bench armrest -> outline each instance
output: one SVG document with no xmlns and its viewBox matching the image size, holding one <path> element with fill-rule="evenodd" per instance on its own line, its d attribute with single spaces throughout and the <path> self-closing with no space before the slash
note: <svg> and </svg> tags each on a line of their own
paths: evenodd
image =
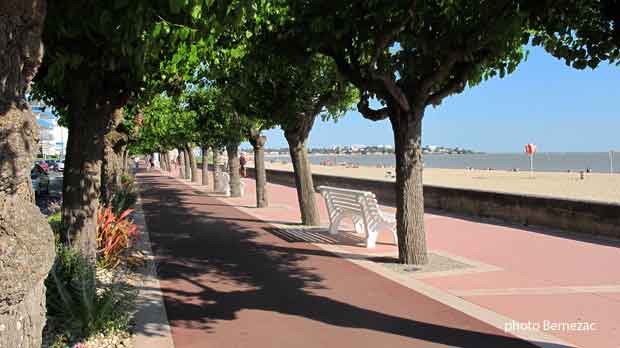
<svg viewBox="0 0 620 348">
<path fill-rule="evenodd" d="M 382 219 L 387 222 L 391 223 L 395 223 L 396 221 L 396 219 L 394 215 L 390 213 L 387 213 L 379 209 L 379 213 Z"/>
</svg>

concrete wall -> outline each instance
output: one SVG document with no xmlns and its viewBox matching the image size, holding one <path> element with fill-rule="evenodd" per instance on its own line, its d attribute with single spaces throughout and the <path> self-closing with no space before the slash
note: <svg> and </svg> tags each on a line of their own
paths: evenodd
<svg viewBox="0 0 620 348">
<path fill-rule="evenodd" d="M 505 222 L 546 227 L 607 237 L 620 238 L 620 205 L 586 201 L 579 201 L 573 200 L 465 189 L 452 188 L 424 185 L 425 207 L 473 217 L 495 218 Z M 388 181 L 342 177 L 327 175 L 313 174 L 315 188 L 322 185 L 369 191 L 375 193 L 379 202 L 385 205 L 395 205 L 395 183 Z M 294 178 L 291 172 L 276 170 L 267 170 L 267 182 L 295 187 Z M 255 168 L 248 168 L 248 176 L 253 177 Z"/>
</svg>

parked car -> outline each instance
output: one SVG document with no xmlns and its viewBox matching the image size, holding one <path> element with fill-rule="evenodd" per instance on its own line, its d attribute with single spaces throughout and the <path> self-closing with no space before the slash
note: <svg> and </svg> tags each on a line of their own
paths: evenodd
<svg viewBox="0 0 620 348">
<path fill-rule="evenodd" d="M 40 166 L 46 173 L 49 169 L 49 165 L 43 160 L 37 160 L 36 162 L 35 160 L 35 165 L 36 165 Z"/>
<path fill-rule="evenodd" d="M 45 160 L 45 164 L 46 162 L 48 165 L 48 171 L 51 170 L 57 170 L 56 160 Z"/>
<path fill-rule="evenodd" d="M 41 195 L 39 194 L 45 193 L 45 194 L 49 193 L 49 177 L 46 171 L 41 165 L 38 164 L 37 163 L 31 171 L 31 177 L 33 189 L 36 195 Z"/>
<path fill-rule="evenodd" d="M 58 160 L 45 160 L 45 164 L 46 162 L 49 167 L 49 170 L 58 170 Z"/>
<path fill-rule="evenodd" d="M 59 171 L 64 171 L 64 160 L 60 160 L 56 161 L 56 170 Z"/>
</svg>

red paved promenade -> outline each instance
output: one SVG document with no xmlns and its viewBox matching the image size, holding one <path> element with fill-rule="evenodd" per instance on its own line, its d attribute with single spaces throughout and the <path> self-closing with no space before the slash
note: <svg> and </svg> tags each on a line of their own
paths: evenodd
<svg viewBox="0 0 620 348">
<path fill-rule="evenodd" d="M 616 347 L 620 339 L 619 325 L 620 301 L 620 250 L 617 246 L 573 240 L 527 230 L 429 214 L 425 217 L 432 252 L 466 263 L 467 268 L 411 275 L 398 274 L 372 261 L 396 256 L 396 248 L 389 234 L 383 234 L 376 249 L 368 252 L 355 238 L 334 240 L 320 231 L 294 230 L 299 219 L 294 188 L 269 184 L 270 208 L 254 209 L 253 180 L 246 180 L 245 197 L 233 199 L 209 196 L 201 188 L 158 173 L 139 174 L 142 203 L 155 254 L 159 263 L 160 278 L 175 347 L 389 347 L 563 347 L 572 345 L 583 347 Z M 573 322 L 590 323 L 588 331 L 554 327 L 550 325 Z M 321 204 L 322 214 L 327 225 L 325 207 Z"/>
</svg>

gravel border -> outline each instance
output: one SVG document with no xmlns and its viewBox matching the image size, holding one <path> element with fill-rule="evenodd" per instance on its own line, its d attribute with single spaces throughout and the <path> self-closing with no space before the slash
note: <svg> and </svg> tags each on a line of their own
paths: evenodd
<svg viewBox="0 0 620 348">
<path fill-rule="evenodd" d="M 444 255 L 440 255 L 431 251 L 428 254 L 428 263 L 422 266 L 406 265 L 398 263 L 396 259 L 389 258 L 371 257 L 369 259 L 385 267 L 402 274 L 415 274 L 437 272 L 442 272 L 472 268 L 473 266 L 456 260 Z"/>
</svg>

